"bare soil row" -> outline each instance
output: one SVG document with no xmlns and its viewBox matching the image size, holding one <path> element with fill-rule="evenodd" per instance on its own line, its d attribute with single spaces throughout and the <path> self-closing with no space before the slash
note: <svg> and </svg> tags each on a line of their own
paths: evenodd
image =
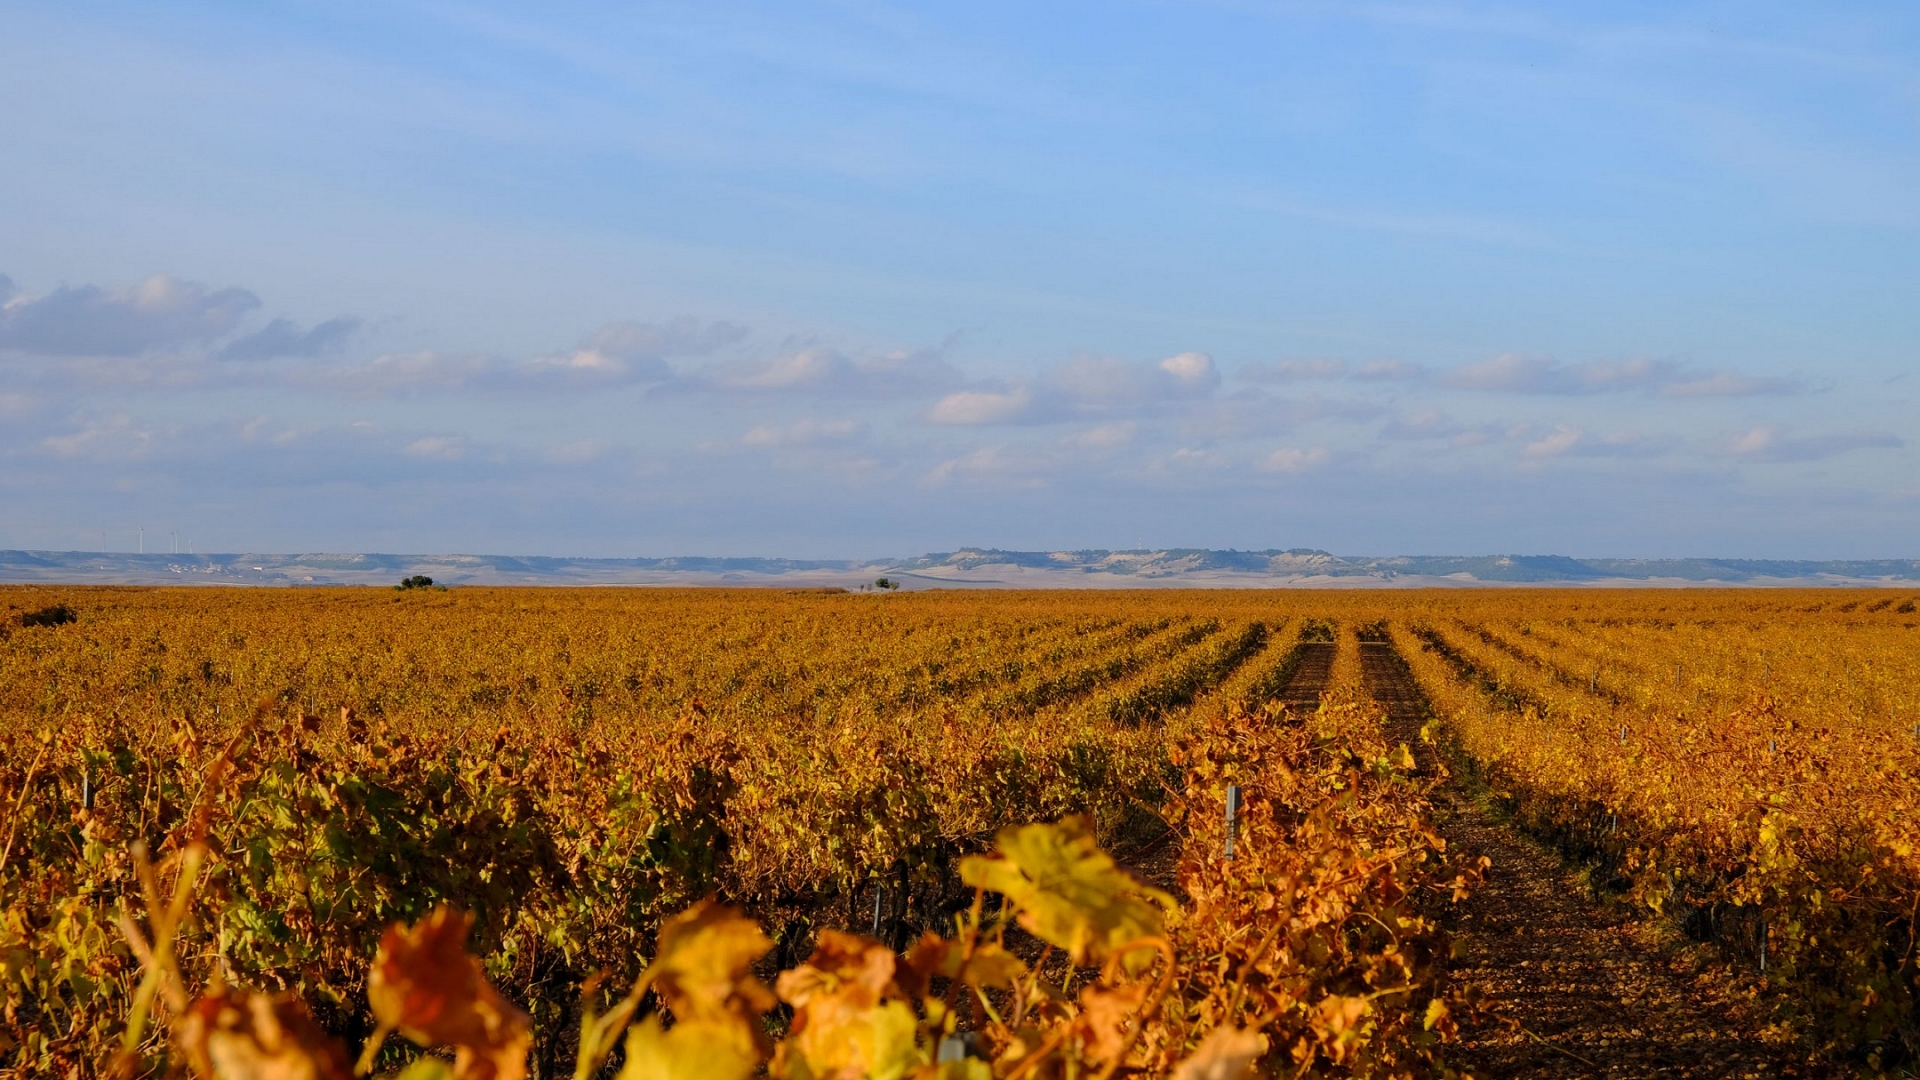
<svg viewBox="0 0 1920 1080">
<path fill-rule="evenodd" d="M 1673 935 L 1593 896 L 1575 872 L 1554 855 L 1506 826 L 1487 802 L 1453 781 L 1437 792 L 1438 828 L 1450 846 L 1490 858 L 1492 868 L 1483 886 L 1457 908 L 1452 929 L 1459 947 L 1449 978 L 1485 989 L 1493 1002 L 1486 1019 L 1462 1027 L 1463 1041 L 1452 1056 L 1462 1070 L 1483 1077 L 1608 1078 L 1643 1077 L 1710 1078 L 1811 1077 L 1829 1074 L 1803 1062 L 1793 1048 L 1763 1039 L 1761 1019 L 1701 949 L 1683 947 Z M 1428 717 L 1425 700 L 1405 663 L 1388 642 L 1362 642 L 1361 663 L 1367 690 L 1387 708 L 1392 737 L 1423 753 L 1418 733 Z M 1288 696 L 1306 696 L 1314 688 L 1296 681 Z"/>
</svg>

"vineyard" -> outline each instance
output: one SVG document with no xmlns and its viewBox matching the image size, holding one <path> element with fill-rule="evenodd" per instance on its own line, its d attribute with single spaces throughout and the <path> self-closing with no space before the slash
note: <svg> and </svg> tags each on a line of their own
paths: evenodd
<svg viewBox="0 0 1920 1080">
<path fill-rule="evenodd" d="M 17 588 L 0 592 L 0 1008 L 0 1066 L 13 1076 L 349 1076 L 748 1076 L 809 1077 L 1436 1076 L 1490 1060 L 1501 1040 L 1543 1041 L 1516 1008 L 1457 972 L 1464 898 L 1501 880 L 1470 845 L 1447 841 L 1467 798 L 1561 854 L 1594 892 L 1707 947 L 1760 1010 L 1755 1034 L 1779 1060 L 1858 1071 L 1912 1068 L 1920 1045 L 1915 926 L 1920 910 L 1920 616 L 1909 596 L 1858 592 L 909 594 L 473 589 L 253 591 Z"/>
</svg>

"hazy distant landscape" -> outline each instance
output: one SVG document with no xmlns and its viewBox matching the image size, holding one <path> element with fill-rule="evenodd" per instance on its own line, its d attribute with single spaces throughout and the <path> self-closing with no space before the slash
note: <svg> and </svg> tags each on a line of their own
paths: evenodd
<svg viewBox="0 0 1920 1080">
<path fill-rule="evenodd" d="M 1582 559 L 1556 555 L 1417 556 L 1341 556 L 1313 549 L 1243 551 L 1210 549 L 1031 551 L 967 548 L 903 559 L 827 560 L 710 557 L 610 558 L 446 554 L 318 553 L 139 554 L 120 552 L 0 551 L 0 584 L 236 585 L 269 586 L 384 585 L 421 573 L 445 585 L 860 587 L 886 575 L 905 588 L 1265 588 L 1288 587 L 1397 588 L 1523 585 L 1610 586 L 1898 586 L 1920 582 L 1920 560 Z"/>
</svg>

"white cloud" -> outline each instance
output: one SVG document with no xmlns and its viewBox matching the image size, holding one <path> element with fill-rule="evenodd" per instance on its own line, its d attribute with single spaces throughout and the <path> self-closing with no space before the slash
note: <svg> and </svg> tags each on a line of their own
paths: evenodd
<svg viewBox="0 0 1920 1080">
<path fill-rule="evenodd" d="M 1304 448 L 1289 448 L 1277 449 L 1265 458 L 1261 467 L 1268 471 L 1290 474 L 1301 474 L 1322 466 L 1330 460 L 1330 451 L 1324 447 Z"/>
<path fill-rule="evenodd" d="M 824 383 L 847 368 L 845 360 L 833 351 L 822 348 L 809 348 L 767 361 L 752 368 L 728 374 L 719 379 L 720 385 L 734 389 L 759 390 L 779 390 Z"/>
<path fill-rule="evenodd" d="M 1429 408 L 1415 411 L 1396 418 L 1388 423 L 1382 431 L 1383 436 L 1390 439 L 1407 440 L 1444 439 L 1458 435 L 1465 429 L 1440 410 Z"/>
<path fill-rule="evenodd" d="M 258 361 L 282 358 L 312 359 L 341 348 L 360 327 L 360 320 L 350 317 L 339 317 L 321 323 L 303 332 L 286 318 L 275 318 L 263 328 L 233 341 L 221 349 L 218 355 L 222 361 Z"/>
<path fill-rule="evenodd" d="M 761 449 L 815 447 L 843 444 L 855 439 L 863 433 L 864 425 L 852 419 L 821 420 L 803 419 L 787 426 L 764 425 L 754 427 L 744 434 L 741 441 L 744 446 Z"/>
<path fill-rule="evenodd" d="M 232 332 L 244 316 L 261 305 L 258 297 L 244 288 L 215 289 L 163 275 L 155 275 L 129 288 L 105 289 L 97 286 L 61 287 L 38 299 L 15 294 L 0 306 L 0 346 L 34 354 L 65 356 L 134 356 L 158 349 L 211 341 Z"/>
<path fill-rule="evenodd" d="M 1131 422 L 1119 422 L 1106 424 L 1062 437 L 1061 442 L 1068 446 L 1097 451 L 1108 451 L 1124 446 L 1133 441 L 1137 432 L 1137 425 Z"/>
<path fill-rule="evenodd" d="M 1741 376 L 1728 372 L 1719 372 L 1697 378 L 1671 383 L 1661 390 L 1663 396 L 1675 398 L 1720 398 L 1799 394 L 1805 392 L 1805 385 L 1797 380 L 1772 377 Z"/>
<path fill-rule="evenodd" d="M 628 321 L 608 323 L 583 340 L 578 349 L 538 358 L 524 365 L 523 373 L 530 376 L 596 384 L 619 381 L 664 383 L 675 376 L 669 358 L 706 355 L 744 338 L 746 329 L 729 322 L 702 323 L 692 318 L 681 318 L 661 325 Z"/>
<path fill-rule="evenodd" d="M 338 391 L 359 396 L 380 396 L 400 391 L 430 389 L 446 391 L 462 389 L 486 380 L 497 373 L 498 365 L 490 357 L 477 354 L 457 354 L 426 350 L 418 352 L 382 355 L 367 363 L 312 369 L 302 374 L 302 380 L 317 382 Z"/>
<path fill-rule="evenodd" d="M 1507 353 L 1454 369 L 1440 376 L 1441 386 L 1470 391 L 1567 396 L 1635 392 L 1674 398 L 1737 397 L 1804 393 L 1806 388 L 1797 380 L 1743 376 L 1728 372 L 1692 372 L 1676 361 L 1640 358 L 1624 361 L 1597 361 L 1569 365 L 1549 357 Z"/>
<path fill-rule="evenodd" d="M 1177 468 L 1218 468 L 1226 465 L 1226 459 L 1219 452 L 1203 447 L 1182 446 L 1175 449 L 1167 458 L 1167 464 Z"/>
<path fill-rule="evenodd" d="M 1312 358 L 1250 363 L 1240 368 L 1237 374 L 1241 380 L 1257 382 L 1282 382 L 1337 379 L 1346 376 L 1350 366 L 1345 360 Z"/>
<path fill-rule="evenodd" d="M 1189 351 L 1161 360 L 1158 365 L 1159 369 L 1171 377 L 1176 385 L 1190 391 L 1207 391 L 1217 387 L 1220 381 L 1220 376 L 1210 355 L 1201 352 Z"/>
<path fill-rule="evenodd" d="M 45 437 L 40 444 L 46 451 L 58 457 L 90 460 L 98 462 L 123 462 L 144 458 L 152 452 L 158 439 L 155 432 L 137 424 L 128 416 L 120 415 L 103 420 L 86 422 L 74 433 Z"/>
<path fill-rule="evenodd" d="M 1752 428 L 1735 436 L 1729 440 L 1729 450 L 1734 454 L 1751 456 L 1765 453 L 1777 442 L 1781 434 L 1781 428 L 1761 426 Z"/>
<path fill-rule="evenodd" d="M 1147 398 L 1158 371 L 1114 357 L 1085 354 L 1054 367 L 1044 378 L 1049 387 L 1081 410 L 1135 405 Z"/>
<path fill-rule="evenodd" d="M 1008 423 L 1023 418 L 1033 409 L 1034 399 L 1031 389 L 1023 384 L 1004 391 L 990 391 L 972 390 L 955 392 L 940 399 L 927 413 L 928 421 L 935 424 L 972 426 Z"/>
<path fill-rule="evenodd" d="M 1374 381 L 1417 381 L 1426 377 L 1427 371 L 1420 366 L 1396 359 L 1382 359 L 1363 363 L 1355 370 L 1354 377 L 1359 380 Z"/>
<path fill-rule="evenodd" d="M 1815 461 L 1858 450 L 1871 449 L 1898 449 L 1904 447 L 1905 441 L 1890 433 L 1868 432 L 1806 437 L 1789 437 L 1783 428 L 1772 426 L 1758 426 L 1733 435 L 1727 442 L 1728 451 L 1736 456 L 1752 460 L 1781 463 Z"/>
<path fill-rule="evenodd" d="M 711 365 L 677 380 L 677 388 L 750 394 L 806 394 L 849 397 L 888 398 L 911 397 L 947 389 L 960 382 L 959 373 L 935 350 L 896 350 L 878 354 L 850 356 L 826 346 L 809 345 L 754 359 Z"/>
<path fill-rule="evenodd" d="M 1045 487 L 1044 473 L 1048 467 L 1048 461 L 1015 451 L 1004 445 L 990 445 L 978 448 L 964 455 L 941 462 L 923 476 L 922 485 L 929 487 L 942 487 L 958 481 L 997 487 L 1029 489 Z"/>
<path fill-rule="evenodd" d="M 1076 419 L 1151 414 L 1184 408 L 1183 402 L 1211 395 L 1220 383 L 1220 373 L 1208 354 L 1187 351 L 1148 365 L 1102 355 L 1083 355 L 1056 366 L 1032 381 L 1016 383 L 1003 389 L 975 389 L 954 391 L 941 399 L 925 414 L 930 423 L 949 425 L 984 425 L 1014 423 L 1058 423 Z"/>
<path fill-rule="evenodd" d="M 1531 460 L 1540 460 L 1564 455 L 1578 446 L 1585 434 L 1581 428 L 1561 423 L 1550 433 L 1527 444 L 1522 451 L 1522 457 Z"/>
<path fill-rule="evenodd" d="M 609 449 L 610 444 L 604 440 L 592 439 L 582 439 L 550 447 L 543 455 L 544 460 L 552 464 L 566 465 L 583 464 L 596 460 Z"/>
<path fill-rule="evenodd" d="M 458 436 L 430 436 L 415 440 L 403 447 L 401 452 L 412 457 L 428 460 L 451 461 L 458 460 L 464 457 L 467 448 L 465 439 Z"/>
</svg>

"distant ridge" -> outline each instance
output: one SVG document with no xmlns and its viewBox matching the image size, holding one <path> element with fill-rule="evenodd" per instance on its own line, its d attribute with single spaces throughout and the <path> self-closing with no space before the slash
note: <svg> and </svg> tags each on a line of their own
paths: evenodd
<svg viewBox="0 0 1920 1080">
<path fill-rule="evenodd" d="M 1920 584 L 1920 560 L 1584 559 L 1553 555 L 1355 557 L 1304 548 L 1250 551 L 1206 549 L 1031 551 L 966 548 L 905 559 L 807 560 L 689 556 L 662 558 L 577 558 L 542 556 L 355 554 L 150 554 L 0 550 L 0 583 L 76 584 L 385 585 L 419 573 L 449 585 L 858 586 L 884 574 L 911 587 L 1127 588 L 1132 587 L 1405 587 L 1496 585 L 1588 585 L 1897 586 Z"/>
</svg>

